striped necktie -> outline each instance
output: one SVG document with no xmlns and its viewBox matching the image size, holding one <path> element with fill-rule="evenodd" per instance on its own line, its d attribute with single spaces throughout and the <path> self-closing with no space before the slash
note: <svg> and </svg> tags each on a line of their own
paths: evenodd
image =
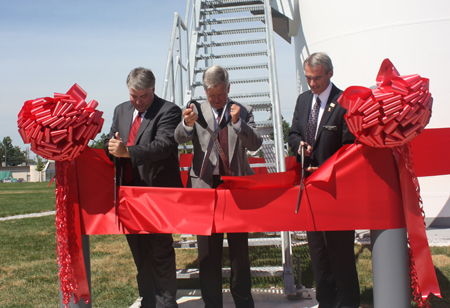
<svg viewBox="0 0 450 308">
<path fill-rule="evenodd" d="M 311 110 L 307 124 L 306 138 L 306 142 L 312 147 L 314 147 L 317 127 L 318 117 L 320 109 L 321 102 L 318 96 L 317 97 L 317 98 L 312 110 Z"/>
<path fill-rule="evenodd" d="M 229 164 L 228 159 L 229 161 L 228 144 L 228 125 L 224 125 L 226 126 L 219 130 L 218 137 L 218 138 L 221 149 L 222 148 L 223 152 L 225 155 L 225 160 L 224 162 L 219 154 L 219 171 L 220 175 L 231 175 L 229 169 Z M 223 110 L 223 108 L 217 110 L 218 112 L 218 124 L 220 128 L 220 120 Z"/>
</svg>

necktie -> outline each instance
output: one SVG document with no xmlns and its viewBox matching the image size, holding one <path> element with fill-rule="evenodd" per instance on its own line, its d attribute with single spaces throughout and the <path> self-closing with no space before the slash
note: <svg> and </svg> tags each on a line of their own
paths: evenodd
<svg viewBox="0 0 450 308">
<path fill-rule="evenodd" d="M 138 131 L 142 120 L 141 116 L 143 112 L 139 112 L 132 124 L 128 138 L 127 145 L 127 146 L 131 146 L 134 145 L 137 134 Z"/>
<path fill-rule="evenodd" d="M 306 138 L 306 142 L 312 147 L 314 147 L 315 142 L 315 138 L 317 127 L 318 118 L 320 107 L 321 102 L 318 96 L 317 97 L 317 98 L 312 110 L 311 110 L 307 124 Z"/>
<path fill-rule="evenodd" d="M 229 160 L 228 147 L 228 127 L 229 126 L 225 125 L 226 126 L 219 130 L 218 137 L 219 143 L 225 155 L 225 160 L 227 161 L 223 161 L 222 157 L 219 155 L 219 171 L 220 175 L 231 175 L 230 171 L 229 170 L 229 165 L 228 158 Z M 218 116 L 218 124 L 220 128 L 220 121 L 221 115 L 223 111 L 223 108 L 217 110 L 219 115 Z"/>
<path fill-rule="evenodd" d="M 128 137 L 127 146 L 133 146 L 142 120 L 141 116 L 143 112 L 138 112 L 138 114 L 134 120 L 131 127 L 130 132 Z M 132 171 L 131 164 L 129 160 L 128 159 L 125 163 L 124 175 L 123 176 L 126 185 L 133 181 L 133 176 Z"/>
</svg>

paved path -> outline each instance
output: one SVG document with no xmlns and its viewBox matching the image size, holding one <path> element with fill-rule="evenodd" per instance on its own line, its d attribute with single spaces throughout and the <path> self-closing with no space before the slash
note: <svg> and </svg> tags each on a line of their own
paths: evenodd
<svg viewBox="0 0 450 308">
<path fill-rule="evenodd" d="M 46 212 L 36 213 L 19 215 L 4 217 L 0 217 L 0 221 L 12 220 L 17 219 L 29 218 L 34 217 L 38 217 L 54 215 L 56 214 L 56 211 L 50 211 Z"/>
<path fill-rule="evenodd" d="M 288 299 L 283 293 L 283 289 L 252 289 L 252 295 L 255 302 L 255 306 L 259 308 L 306 308 L 317 308 L 318 304 L 315 298 L 315 292 L 311 289 L 306 289 L 302 294 L 297 297 Z M 182 289 L 177 291 L 177 301 L 179 308 L 194 308 L 203 307 L 204 304 L 201 298 L 201 294 L 200 290 L 188 290 Z M 229 289 L 223 290 L 223 308 L 236 308 Z M 140 303 L 139 299 L 129 308 L 138 308 Z"/>
</svg>

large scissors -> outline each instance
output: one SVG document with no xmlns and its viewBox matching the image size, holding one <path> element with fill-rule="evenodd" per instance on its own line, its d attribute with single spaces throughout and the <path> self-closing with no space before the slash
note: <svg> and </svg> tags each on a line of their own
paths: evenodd
<svg viewBox="0 0 450 308">
<path fill-rule="evenodd" d="M 114 222 L 116 227 L 117 225 L 117 187 L 122 185 L 121 184 L 119 174 L 120 170 L 118 162 L 120 160 L 115 156 L 113 156 L 114 170 Z M 111 138 L 116 139 L 115 136 L 115 135 Z"/>
<path fill-rule="evenodd" d="M 117 181 L 118 175 L 117 177 L 118 170 L 117 161 L 118 161 L 117 157 L 114 156 L 113 158 L 114 168 L 114 219 L 115 227 L 117 224 L 117 183 L 118 185 Z"/>
<path fill-rule="evenodd" d="M 301 176 L 299 192 L 298 197 L 297 204 L 295 212 L 296 214 L 298 213 L 301 200 L 302 194 L 304 187 L 304 167 L 305 149 L 306 145 L 301 145 Z"/>
<path fill-rule="evenodd" d="M 208 125 L 202 113 L 200 104 L 196 100 L 192 100 L 188 102 L 186 107 L 190 108 L 193 103 L 196 108 L 198 118 L 196 122 L 204 129 L 209 133 L 210 137 L 210 141 L 208 145 L 207 150 L 203 159 L 200 175 L 202 179 L 210 156 L 212 152 L 213 145 L 215 145 L 217 149 L 220 156 L 224 162 L 228 160 L 221 146 L 217 137 L 219 130 L 227 125 L 229 120 L 224 123 L 223 119 L 228 108 L 231 103 L 227 102 L 222 113 L 221 117 L 219 121 L 222 125 L 221 125 L 213 131 Z M 227 174 L 231 175 L 231 170 L 230 172 L 229 167 L 224 164 L 225 169 Z"/>
</svg>

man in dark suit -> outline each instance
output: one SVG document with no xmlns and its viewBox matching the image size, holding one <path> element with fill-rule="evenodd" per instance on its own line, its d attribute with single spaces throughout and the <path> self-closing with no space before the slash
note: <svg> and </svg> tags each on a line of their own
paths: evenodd
<svg viewBox="0 0 450 308">
<path fill-rule="evenodd" d="M 230 86 L 227 71 L 219 66 L 212 66 L 206 70 L 203 76 L 203 85 L 208 101 L 201 103 L 201 111 L 209 127 L 214 131 L 218 127 L 223 127 L 218 134 L 224 153 L 212 152 L 208 159 L 204 173 L 201 176 L 201 170 L 204 157 L 211 139 L 210 134 L 196 122 L 198 118 L 193 105 L 183 112 L 183 119 L 175 131 L 175 138 L 178 143 L 186 143 L 192 140 L 194 147 L 194 154 L 189 173 L 187 187 L 198 188 L 217 188 L 222 182 L 221 175 L 241 176 L 255 174 L 248 163 L 247 150 L 255 151 L 261 146 L 262 140 L 256 128 L 251 107 L 232 101 L 228 97 Z M 219 308 L 223 307 L 222 296 L 222 267 L 221 263 L 224 235 L 216 233 L 209 236 L 197 236 L 198 243 L 200 270 L 200 281 L 202 296 L 206 308 Z M 231 276 L 230 289 L 237 308 L 253 308 L 254 304 L 251 292 L 251 278 L 248 248 L 248 233 L 227 233 L 231 265 Z"/>
<path fill-rule="evenodd" d="M 349 131 L 344 118 L 346 110 L 338 104 L 337 100 L 343 92 L 329 81 L 333 75 L 333 68 L 331 60 L 325 53 L 314 53 L 304 61 L 303 66 L 310 90 L 303 93 L 298 97 L 288 141 L 299 162 L 301 155 L 301 146 L 305 145 L 305 167 L 308 174 L 313 172 L 345 144 L 353 143 L 355 138 Z M 321 231 L 307 232 L 309 246 L 316 287 L 316 296 L 320 308 L 350 307 L 354 308 L 359 307 L 360 300 L 358 279 L 355 262 L 354 249 L 354 230 L 349 231 Z"/>
<path fill-rule="evenodd" d="M 180 174 L 179 167 L 177 144 L 174 139 L 174 131 L 180 121 L 181 111 L 179 107 L 172 103 L 164 100 L 155 95 L 155 78 L 151 70 L 143 68 L 136 68 L 129 73 L 127 81 L 131 100 L 121 104 L 116 107 L 110 132 L 105 141 L 105 150 L 111 159 L 118 158 L 118 172 L 121 185 L 132 186 L 171 187 L 183 187 Z M 142 298 L 141 307 L 178 307 L 176 301 L 176 276 L 175 253 L 172 245 L 173 241 L 171 234 L 127 234 L 127 239 L 138 271 L 137 278 L 139 294 Z"/>
</svg>

